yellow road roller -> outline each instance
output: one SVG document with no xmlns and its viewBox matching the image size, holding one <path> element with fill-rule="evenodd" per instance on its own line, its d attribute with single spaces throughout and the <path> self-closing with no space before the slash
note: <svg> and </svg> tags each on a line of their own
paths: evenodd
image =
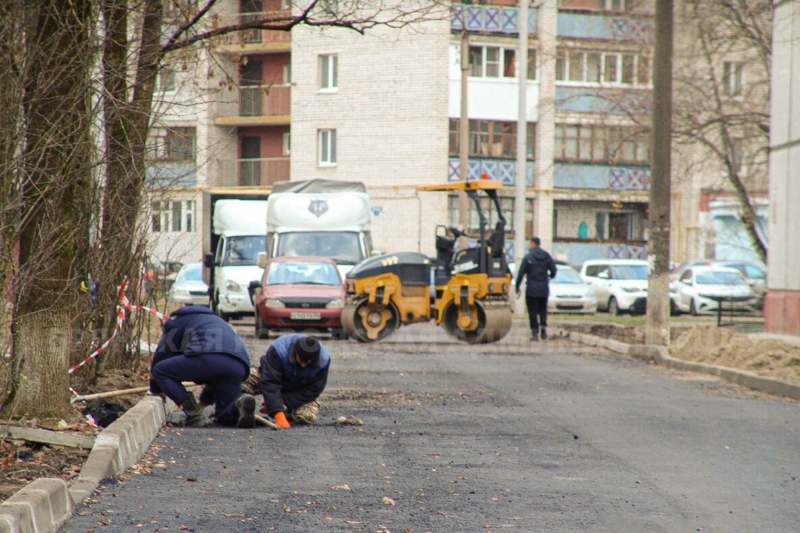
<svg viewBox="0 0 800 533">
<path fill-rule="evenodd" d="M 480 179 L 417 187 L 421 191 L 449 191 L 464 190 L 476 207 L 480 223 L 480 233 L 477 237 L 477 245 L 456 251 L 457 238 L 465 234 L 454 228 L 436 226 L 436 259 L 414 251 L 383 255 L 364 260 L 348 273 L 345 282 L 347 295 L 342 315 L 342 325 L 349 336 L 361 342 L 377 342 L 386 340 L 403 325 L 433 320 L 457 340 L 471 344 L 496 342 L 504 337 L 511 328 L 512 318 L 509 297 L 511 278 L 504 251 L 504 235 L 506 222 L 501 209 L 497 191 L 503 186 L 500 181 Z M 493 231 L 488 236 L 487 221 L 480 202 L 481 191 L 492 200 L 498 220 Z"/>
</svg>

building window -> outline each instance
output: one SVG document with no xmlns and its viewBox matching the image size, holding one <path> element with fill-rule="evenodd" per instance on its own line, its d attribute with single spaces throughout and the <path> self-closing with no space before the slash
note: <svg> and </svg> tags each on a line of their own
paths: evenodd
<svg viewBox="0 0 800 533">
<path fill-rule="evenodd" d="M 469 59 L 469 76 L 473 77 L 496 78 L 512 78 L 516 77 L 516 50 L 512 48 L 505 48 L 490 46 L 470 46 L 468 55 Z"/>
<path fill-rule="evenodd" d="M 517 122 L 474 120 L 469 120 L 469 156 L 478 157 L 492 157 L 508 159 L 516 159 Z M 450 119 L 449 152 L 451 156 L 460 156 L 460 119 Z M 535 123 L 529 123 L 527 129 L 527 159 L 533 159 L 535 151 L 535 133 L 536 127 Z"/>
<path fill-rule="evenodd" d="M 337 162 L 336 145 L 337 137 L 335 129 L 318 130 L 319 150 L 319 166 L 334 166 Z"/>
<path fill-rule="evenodd" d="M 634 0 L 601 0 L 606 11 L 627 12 L 633 10 L 634 6 Z"/>
<path fill-rule="evenodd" d="M 175 71 L 168 67 L 164 67 L 158 72 L 157 83 L 157 90 L 160 92 L 172 92 L 176 90 L 176 75 Z"/>
<path fill-rule="evenodd" d="M 151 204 L 151 227 L 152 231 L 157 233 L 174 232 L 195 232 L 195 201 L 161 201 L 153 201 Z"/>
<path fill-rule="evenodd" d="M 556 65 L 556 81 L 568 83 L 611 85 L 620 86 L 650 86 L 650 61 L 646 56 L 636 53 L 628 53 L 593 51 L 560 48 L 557 52 Z"/>
<path fill-rule="evenodd" d="M 723 67 L 723 90 L 725 95 L 732 97 L 741 96 L 742 92 L 742 84 L 743 64 L 734 62 L 724 62 Z"/>
<path fill-rule="evenodd" d="M 282 155 L 289 156 L 291 152 L 291 132 L 287 132 L 283 134 L 282 141 Z"/>
<path fill-rule="evenodd" d="M 281 0 L 281 8 L 282 10 L 291 9 L 291 1 L 289 0 Z"/>
<path fill-rule="evenodd" d="M 288 85 L 292 84 L 291 75 L 291 64 L 287 64 L 282 67 L 282 80 L 283 84 Z"/>
<path fill-rule="evenodd" d="M 557 124 L 555 128 L 555 159 L 561 161 L 582 162 L 608 164 L 649 164 L 649 131 L 634 127 L 619 127 L 613 126 Z"/>
<path fill-rule="evenodd" d="M 337 77 L 338 73 L 338 56 L 335 54 L 324 54 L 319 56 L 319 63 L 320 89 L 326 91 L 332 91 L 338 89 L 338 81 Z"/>
<path fill-rule="evenodd" d="M 154 128 L 155 146 L 154 160 L 169 161 L 194 161 L 195 157 L 195 128 L 185 127 L 175 127 L 173 128 Z"/>
</svg>

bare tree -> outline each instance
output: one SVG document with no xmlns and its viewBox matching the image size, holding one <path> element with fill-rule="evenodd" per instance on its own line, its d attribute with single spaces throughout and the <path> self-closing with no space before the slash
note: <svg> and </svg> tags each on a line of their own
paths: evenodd
<svg viewBox="0 0 800 533">
<path fill-rule="evenodd" d="M 755 251 L 766 262 L 767 246 L 763 239 L 753 200 L 753 192 L 766 192 L 769 131 L 769 94 L 772 4 L 769 0 L 713 0 L 693 1 L 687 0 L 680 8 L 679 16 L 682 35 L 677 41 L 674 74 L 675 101 L 673 126 L 676 142 L 684 147 L 700 147 L 701 158 L 716 161 L 723 174 L 728 189 L 733 191 L 741 207 L 743 225 Z"/>
</svg>

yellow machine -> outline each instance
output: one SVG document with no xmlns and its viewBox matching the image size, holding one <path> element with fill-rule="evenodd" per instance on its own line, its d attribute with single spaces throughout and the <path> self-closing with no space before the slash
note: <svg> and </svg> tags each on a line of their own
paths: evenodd
<svg viewBox="0 0 800 533">
<path fill-rule="evenodd" d="M 501 210 L 497 192 L 503 184 L 495 180 L 474 180 L 418 187 L 419 191 L 446 191 L 463 190 L 476 206 L 480 222 L 480 234 L 476 246 L 455 251 L 456 239 L 464 234 L 453 228 L 436 226 L 436 260 L 418 252 L 404 252 L 379 256 L 360 262 L 346 277 L 347 298 L 342 315 L 343 327 L 349 336 L 363 342 L 374 342 L 386 340 L 402 325 L 433 320 L 457 340 L 472 344 L 497 342 L 510 331 L 512 316 L 508 297 L 511 279 L 503 247 L 506 221 Z M 496 210 L 498 221 L 491 235 L 487 236 L 487 221 L 480 204 L 480 190 L 491 199 Z"/>
</svg>

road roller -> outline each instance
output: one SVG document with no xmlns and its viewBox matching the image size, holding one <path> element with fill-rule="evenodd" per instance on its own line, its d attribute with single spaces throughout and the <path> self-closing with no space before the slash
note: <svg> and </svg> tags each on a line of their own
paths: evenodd
<svg viewBox="0 0 800 533">
<path fill-rule="evenodd" d="M 479 235 L 475 237 L 478 245 L 456 250 L 456 242 L 461 236 L 471 237 L 458 229 L 439 225 L 435 227 L 436 258 L 417 252 L 403 252 L 378 256 L 364 260 L 348 273 L 345 282 L 347 295 L 342 315 L 342 325 L 349 336 L 361 342 L 372 343 L 386 340 L 403 325 L 432 321 L 444 327 L 448 334 L 459 341 L 471 344 L 496 342 L 504 337 L 511 328 L 512 318 L 509 296 L 511 276 L 506 259 L 504 247 L 506 221 L 499 202 L 498 191 L 503 186 L 500 181 L 482 179 L 416 187 L 420 191 L 464 191 L 476 207 L 479 218 Z M 480 200 L 482 194 L 487 195 L 492 201 L 498 220 L 490 235 Z"/>
</svg>

